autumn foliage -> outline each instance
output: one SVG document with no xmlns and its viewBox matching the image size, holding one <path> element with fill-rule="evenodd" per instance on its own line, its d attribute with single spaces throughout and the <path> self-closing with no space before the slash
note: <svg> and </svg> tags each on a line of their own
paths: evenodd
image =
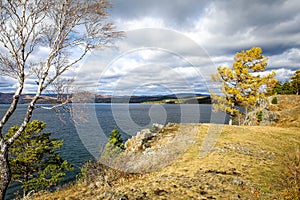
<svg viewBox="0 0 300 200">
<path fill-rule="evenodd" d="M 264 75 L 260 72 L 264 72 L 266 68 L 268 58 L 262 55 L 262 49 L 258 47 L 252 47 L 254 48 L 245 51 L 243 50 L 235 54 L 234 61 L 231 67 L 218 67 L 218 71 L 216 75 L 212 75 L 212 80 L 221 84 L 221 90 L 223 95 L 216 94 L 211 91 L 212 98 L 214 101 L 214 109 L 224 111 L 230 115 L 230 119 L 229 124 L 232 124 L 232 121 L 235 116 L 241 116 L 246 115 L 248 111 L 252 110 L 255 105 L 259 104 L 266 96 L 269 93 L 276 83 L 275 72 Z"/>
</svg>

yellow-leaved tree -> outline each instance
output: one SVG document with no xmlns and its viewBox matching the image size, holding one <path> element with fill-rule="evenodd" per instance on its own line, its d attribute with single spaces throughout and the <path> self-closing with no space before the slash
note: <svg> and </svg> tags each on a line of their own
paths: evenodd
<svg viewBox="0 0 300 200">
<path fill-rule="evenodd" d="M 234 58 L 234 62 L 231 67 L 218 67 L 218 71 L 216 75 L 212 75 L 212 80 L 215 82 L 221 83 L 221 90 L 223 94 L 216 94 L 211 90 L 211 94 L 214 104 L 214 109 L 222 111 L 227 113 L 230 117 L 229 124 L 232 125 L 234 117 L 246 116 L 248 111 L 253 110 L 253 108 L 259 104 L 263 101 L 274 86 L 276 82 L 275 76 L 275 72 L 272 72 L 266 75 L 264 75 L 260 72 L 264 72 L 267 65 L 268 58 L 262 55 L 262 49 L 259 47 L 253 47 L 253 48 L 236 53 Z"/>
</svg>

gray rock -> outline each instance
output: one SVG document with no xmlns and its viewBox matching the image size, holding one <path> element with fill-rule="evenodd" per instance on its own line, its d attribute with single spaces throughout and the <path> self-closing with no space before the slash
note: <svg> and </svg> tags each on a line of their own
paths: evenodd
<svg viewBox="0 0 300 200">
<path fill-rule="evenodd" d="M 263 109 L 262 112 L 262 122 L 261 120 L 260 125 L 269 125 L 274 124 L 278 122 L 280 118 L 278 114 L 272 111 L 265 109 Z"/>
</svg>

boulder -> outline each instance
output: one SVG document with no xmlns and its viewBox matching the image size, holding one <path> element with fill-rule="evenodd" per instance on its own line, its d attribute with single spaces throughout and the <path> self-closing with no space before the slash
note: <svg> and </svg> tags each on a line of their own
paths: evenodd
<svg viewBox="0 0 300 200">
<path fill-rule="evenodd" d="M 151 143 L 153 138 L 158 135 L 158 132 L 165 126 L 157 123 L 154 123 L 151 128 L 152 129 L 144 129 L 139 132 L 138 132 L 136 136 L 134 136 L 128 140 L 127 141 L 125 144 L 126 152 L 141 152 L 150 147 L 151 146 L 150 143 Z"/>
<path fill-rule="evenodd" d="M 259 125 L 263 126 L 270 125 L 274 124 L 278 122 L 280 118 L 278 114 L 276 112 L 272 111 L 268 110 L 270 109 L 264 108 L 266 109 L 262 109 L 261 112 L 261 121 L 259 122 L 258 118 L 257 113 L 261 111 L 254 110 L 256 111 L 254 111 L 248 112 L 244 122 L 244 125 L 248 125 L 252 126 Z"/>
<path fill-rule="evenodd" d="M 264 126 L 269 125 L 270 125 L 274 124 L 278 122 L 280 118 L 278 114 L 275 112 L 271 111 L 267 109 L 263 109 L 262 112 L 262 119 L 260 123 L 260 125 Z"/>
</svg>

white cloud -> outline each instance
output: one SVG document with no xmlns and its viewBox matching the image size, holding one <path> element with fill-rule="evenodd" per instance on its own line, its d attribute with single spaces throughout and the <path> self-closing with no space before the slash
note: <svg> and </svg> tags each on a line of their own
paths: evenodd
<svg viewBox="0 0 300 200">
<path fill-rule="evenodd" d="M 126 31 L 129 30 L 147 28 L 165 28 L 166 26 L 163 20 L 155 18 L 156 17 L 149 17 L 145 16 L 138 19 L 128 20 L 129 21 L 124 21 L 121 19 L 120 18 L 115 20 L 114 21 L 118 28 L 118 29 Z"/>
<path fill-rule="evenodd" d="M 289 81 L 291 76 L 296 72 L 289 69 L 280 68 L 282 69 L 279 69 L 275 70 L 276 74 L 276 78 L 280 81 L 282 82 Z"/>
<path fill-rule="evenodd" d="M 111 91 L 116 95 L 129 95 L 135 92 L 139 94 L 154 93 L 158 93 L 163 91 L 168 92 L 185 92 L 195 90 L 194 83 L 200 83 L 204 80 L 197 71 L 194 66 L 192 66 L 184 60 L 179 57 L 164 51 L 158 50 L 153 50 L 146 49 L 144 50 L 136 51 L 125 55 L 111 64 L 108 69 L 104 72 L 99 80 L 100 82 L 98 92 Z"/>
<path fill-rule="evenodd" d="M 292 48 L 285 51 L 278 55 L 275 55 L 269 56 L 269 66 L 272 68 L 288 68 L 292 70 L 295 70 L 300 68 L 300 49 L 296 48 Z"/>
</svg>

